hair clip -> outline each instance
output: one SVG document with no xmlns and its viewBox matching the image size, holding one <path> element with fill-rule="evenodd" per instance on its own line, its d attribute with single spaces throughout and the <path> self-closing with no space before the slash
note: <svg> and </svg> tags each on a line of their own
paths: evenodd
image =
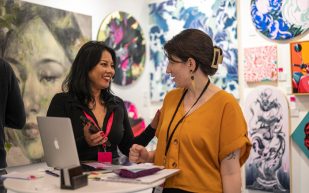
<svg viewBox="0 0 309 193">
<path fill-rule="evenodd" d="M 222 64 L 223 59 L 223 55 L 222 50 L 218 47 L 215 46 L 214 49 L 214 54 L 212 63 L 211 68 L 219 69 L 218 68 L 218 64 Z"/>
</svg>

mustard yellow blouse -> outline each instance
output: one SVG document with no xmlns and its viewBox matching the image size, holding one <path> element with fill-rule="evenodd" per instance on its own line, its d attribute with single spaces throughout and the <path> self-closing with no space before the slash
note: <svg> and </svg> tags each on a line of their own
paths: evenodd
<svg viewBox="0 0 309 193">
<path fill-rule="evenodd" d="M 167 168 L 179 168 L 181 172 L 176 175 L 167 179 L 165 184 L 165 188 L 179 188 L 187 191 L 208 193 L 222 192 L 222 185 L 220 173 L 220 164 L 223 159 L 232 152 L 241 148 L 240 161 L 241 166 L 245 162 L 249 155 L 251 145 L 247 136 L 247 126 L 241 110 L 238 103 L 232 95 L 222 90 L 218 92 L 214 95 L 205 103 L 186 117 L 176 130 L 171 142 L 164 165 L 164 157 L 166 142 L 167 129 L 177 105 L 183 93 L 183 89 L 175 89 L 168 93 L 165 98 L 163 104 L 159 124 L 156 133 L 158 140 L 154 163 L 157 165 L 163 165 Z M 170 128 L 169 136 L 171 134 L 176 124 L 185 113 L 182 102 Z"/>
</svg>

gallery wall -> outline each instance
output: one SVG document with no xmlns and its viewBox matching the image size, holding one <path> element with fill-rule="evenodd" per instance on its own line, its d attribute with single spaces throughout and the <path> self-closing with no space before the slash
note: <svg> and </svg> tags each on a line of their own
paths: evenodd
<svg viewBox="0 0 309 193">
<path fill-rule="evenodd" d="M 237 0 L 238 6 L 237 14 L 238 18 L 238 50 L 239 56 L 238 60 L 239 68 L 239 101 L 243 108 L 247 95 L 257 87 L 263 85 L 270 85 L 274 86 L 283 92 L 289 102 L 289 105 L 295 107 L 290 113 L 291 117 L 289 121 L 290 128 L 289 134 L 292 134 L 296 128 L 308 111 L 309 107 L 309 97 L 304 95 L 292 95 L 291 90 L 290 57 L 290 51 L 289 42 L 292 41 L 298 41 L 309 40 L 309 33 L 300 36 L 289 41 L 277 41 L 267 39 L 258 32 L 257 32 L 252 23 L 250 15 L 250 1 L 245 1 Z M 107 15 L 114 11 L 123 11 L 132 14 L 142 27 L 145 37 L 148 43 L 148 3 L 156 1 L 136 0 L 69 0 L 25 0 L 29 2 L 47 6 L 88 15 L 92 17 L 92 39 L 96 39 L 99 28 L 102 21 Z M 244 78 L 244 49 L 254 47 L 265 46 L 267 45 L 276 45 L 278 56 L 278 67 L 282 68 L 279 81 L 271 82 L 247 83 Z M 149 123 L 156 110 L 161 106 L 161 102 L 151 103 L 149 89 L 149 71 L 150 67 L 147 65 L 149 62 L 149 51 L 146 45 L 146 57 L 144 73 L 132 84 L 124 87 L 113 84 L 112 89 L 114 92 L 125 100 L 133 102 L 147 123 Z M 291 192 L 298 193 L 303 193 L 307 192 L 309 186 L 307 180 L 309 177 L 309 160 L 294 142 L 290 139 L 290 166 Z M 257 191 L 244 189 L 243 192 L 254 193 L 258 193 L 262 191 Z M 242 183 L 245 184 L 245 179 Z M 296 99 L 291 103 L 290 101 Z"/>
</svg>

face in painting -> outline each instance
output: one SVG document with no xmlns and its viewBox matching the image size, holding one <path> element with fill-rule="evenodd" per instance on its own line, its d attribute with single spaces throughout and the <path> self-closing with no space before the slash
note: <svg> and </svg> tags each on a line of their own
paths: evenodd
<svg viewBox="0 0 309 193">
<path fill-rule="evenodd" d="M 182 61 L 178 58 L 176 57 L 172 57 L 169 61 L 166 69 L 166 73 L 170 74 L 172 78 L 176 85 L 176 87 L 185 88 L 191 83 L 191 79 L 190 78 L 191 76 L 190 71 L 187 67 L 186 63 Z"/>
<path fill-rule="evenodd" d="M 114 64 L 112 58 L 111 54 L 107 51 L 103 51 L 101 57 L 100 61 L 98 63 L 94 68 L 90 70 L 88 74 L 91 84 L 92 89 L 95 90 L 99 90 L 108 88 L 111 82 L 112 78 L 115 74 Z"/>
<path fill-rule="evenodd" d="M 60 91 L 61 84 L 69 68 L 70 63 L 63 49 L 56 40 L 43 21 L 38 17 L 36 17 L 12 33 L 8 40 L 8 45 L 5 50 L 4 57 L 12 66 L 19 81 L 26 110 L 27 119 L 25 127 L 21 132 L 16 130 L 10 130 L 10 132 L 14 132 L 13 137 L 14 144 L 20 147 L 22 151 L 28 159 L 33 161 L 41 159 L 43 155 L 43 152 L 37 125 L 36 116 L 45 116 L 49 104 L 52 97 L 55 93 Z"/>
</svg>

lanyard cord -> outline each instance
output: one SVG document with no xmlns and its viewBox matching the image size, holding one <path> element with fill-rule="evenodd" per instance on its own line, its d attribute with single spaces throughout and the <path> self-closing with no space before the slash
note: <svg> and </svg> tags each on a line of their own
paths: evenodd
<svg viewBox="0 0 309 193">
<path fill-rule="evenodd" d="M 170 128 L 173 121 L 177 112 L 178 112 L 179 107 L 185 96 L 188 90 L 186 89 L 183 94 L 178 104 L 170 122 L 168 128 L 166 138 L 166 143 L 165 156 L 167 155 L 168 149 L 169 149 L 172 138 L 176 130 L 179 125 L 184 119 L 187 115 L 197 103 L 202 96 L 203 94 L 207 89 L 210 83 L 210 82 L 209 78 L 206 84 L 201 93 L 195 102 L 185 114 L 177 123 L 172 132 L 170 136 L 171 137 L 168 137 L 169 135 Z"/>
</svg>

